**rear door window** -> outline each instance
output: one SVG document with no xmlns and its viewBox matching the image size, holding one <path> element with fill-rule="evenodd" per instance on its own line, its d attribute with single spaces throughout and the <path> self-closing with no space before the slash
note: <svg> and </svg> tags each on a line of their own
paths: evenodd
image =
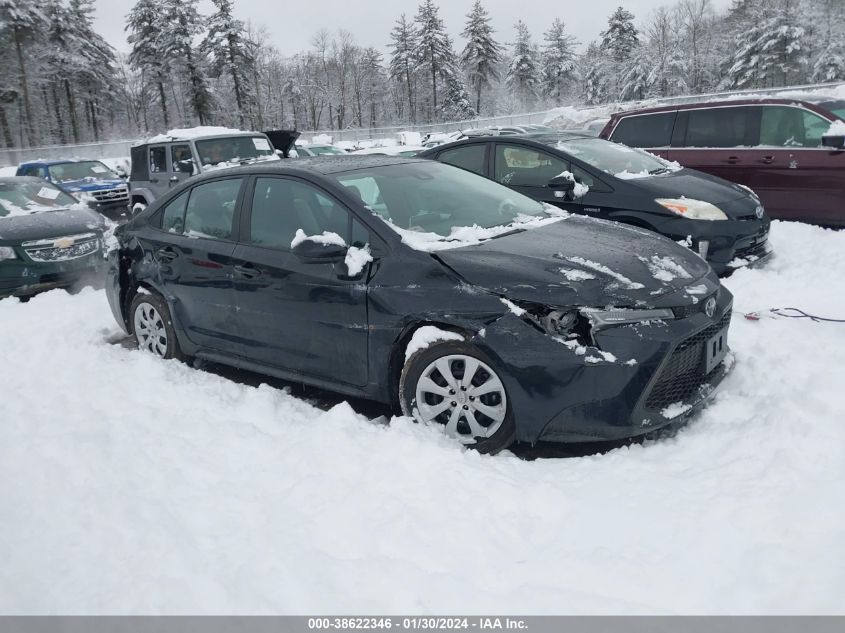
<svg viewBox="0 0 845 633">
<path fill-rule="evenodd" d="M 684 145 L 688 147 L 721 148 L 749 146 L 750 121 L 753 108 L 747 107 L 719 107 L 688 111 L 686 136 Z"/>
<path fill-rule="evenodd" d="M 664 112 L 666 113 L 647 114 L 623 117 L 613 131 L 611 137 L 612 141 L 633 147 L 642 148 L 652 148 L 669 147 L 676 116 L 676 112 Z"/>
<path fill-rule="evenodd" d="M 238 197 L 243 178 L 231 178 L 201 184 L 192 188 L 190 194 L 185 212 L 184 233 L 189 236 L 227 240 L 232 239 L 234 216 Z"/>
<path fill-rule="evenodd" d="M 483 143 L 477 143 L 443 151 L 438 156 L 438 161 L 448 164 L 456 166 L 480 175 L 486 175 L 485 161 L 487 144 Z"/>
<path fill-rule="evenodd" d="M 165 231 L 178 233 L 182 233 L 184 226 L 184 219 L 186 206 L 188 199 L 189 191 L 185 191 L 165 206 L 162 218 L 162 224 L 161 228 Z"/>
<path fill-rule="evenodd" d="M 167 171 L 167 163 L 166 148 L 163 146 L 150 147 L 149 153 L 150 161 L 150 173 L 162 173 Z"/>
</svg>

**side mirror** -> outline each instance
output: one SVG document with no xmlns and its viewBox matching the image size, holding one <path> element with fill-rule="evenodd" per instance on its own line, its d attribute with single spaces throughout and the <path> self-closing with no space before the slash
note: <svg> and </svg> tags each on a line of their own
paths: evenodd
<svg viewBox="0 0 845 633">
<path fill-rule="evenodd" d="M 576 182 L 572 177 L 564 176 L 557 176 L 548 182 L 548 187 L 553 190 L 566 193 L 570 193 L 574 191 Z"/>
<path fill-rule="evenodd" d="M 821 141 L 822 146 L 834 149 L 845 149 L 845 135 L 823 135 Z"/>
<path fill-rule="evenodd" d="M 336 263 L 344 260 L 346 256 L 348 248 L 345 244 L 331 243 L 321 240 L 322 236 L 317 236 L 318 239 L 303 236 L 301 239 L 299 235 L 294 240 L 292 244 L 292 252 L 302 261 L 308 263 Z"/>
</svg>

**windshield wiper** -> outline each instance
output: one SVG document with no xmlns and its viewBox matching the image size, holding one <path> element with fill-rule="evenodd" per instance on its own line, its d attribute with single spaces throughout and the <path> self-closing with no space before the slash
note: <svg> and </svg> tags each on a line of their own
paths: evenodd
<svg viewBox="0 0 845 633">
<path fill-rule="evenodd" d="M 657 175 L 662 173 L 666 173 L 671 171 L 669 168 L 665 167 L 661 167 L 647 172 L 651 175 Z"/>
</svg>

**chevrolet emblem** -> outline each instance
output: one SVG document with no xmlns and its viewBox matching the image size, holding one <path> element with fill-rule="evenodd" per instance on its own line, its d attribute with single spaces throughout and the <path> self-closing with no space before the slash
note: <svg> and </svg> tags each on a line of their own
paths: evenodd
<svg viewBox="0 0 845 633">
<path fill-rule="evenodd" d="M 60 238 L 55 240 L 53 244 L 54 248 L 64 249 L 69 248 L 74 245 L 75 241 L 73 238 L 69 238 Z"/>
</svg>

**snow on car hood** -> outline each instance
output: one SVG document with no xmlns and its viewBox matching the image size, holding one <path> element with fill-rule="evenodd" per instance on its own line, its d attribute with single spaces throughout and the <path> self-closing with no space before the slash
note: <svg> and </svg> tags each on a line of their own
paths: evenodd
<svg viewBox="0 0 845 633">
<path fill-rule="evenodd" d="M 478 245 L 436 252 L 436 256 L 468 282 L 514 299 L 561 306 L 572 305 L 635 307 L 696 304 L 703 285 L 708 293 L 719 285 L 708 264 L 693 252 L 656 233 L 611 222 L 576 216 L 571 216 L 563 221 L 519 233 L 503 236 Z M 698 293 L 688 292 L 689 287 L 697 288 Z M 667 303 L 667 295 L 678 294 Z"/>
<path fill-rule="evenodd" d="M 105 224 L 102 216 L 81 205 L 72 208 L 35 212 L 25 215 L 17 215 L 5 217 L 0 217 L 0 243 L 16 243 L 32 240 L 49 238 L 88 232 L 95 230 L 104 230 Z"/>
</svg>

